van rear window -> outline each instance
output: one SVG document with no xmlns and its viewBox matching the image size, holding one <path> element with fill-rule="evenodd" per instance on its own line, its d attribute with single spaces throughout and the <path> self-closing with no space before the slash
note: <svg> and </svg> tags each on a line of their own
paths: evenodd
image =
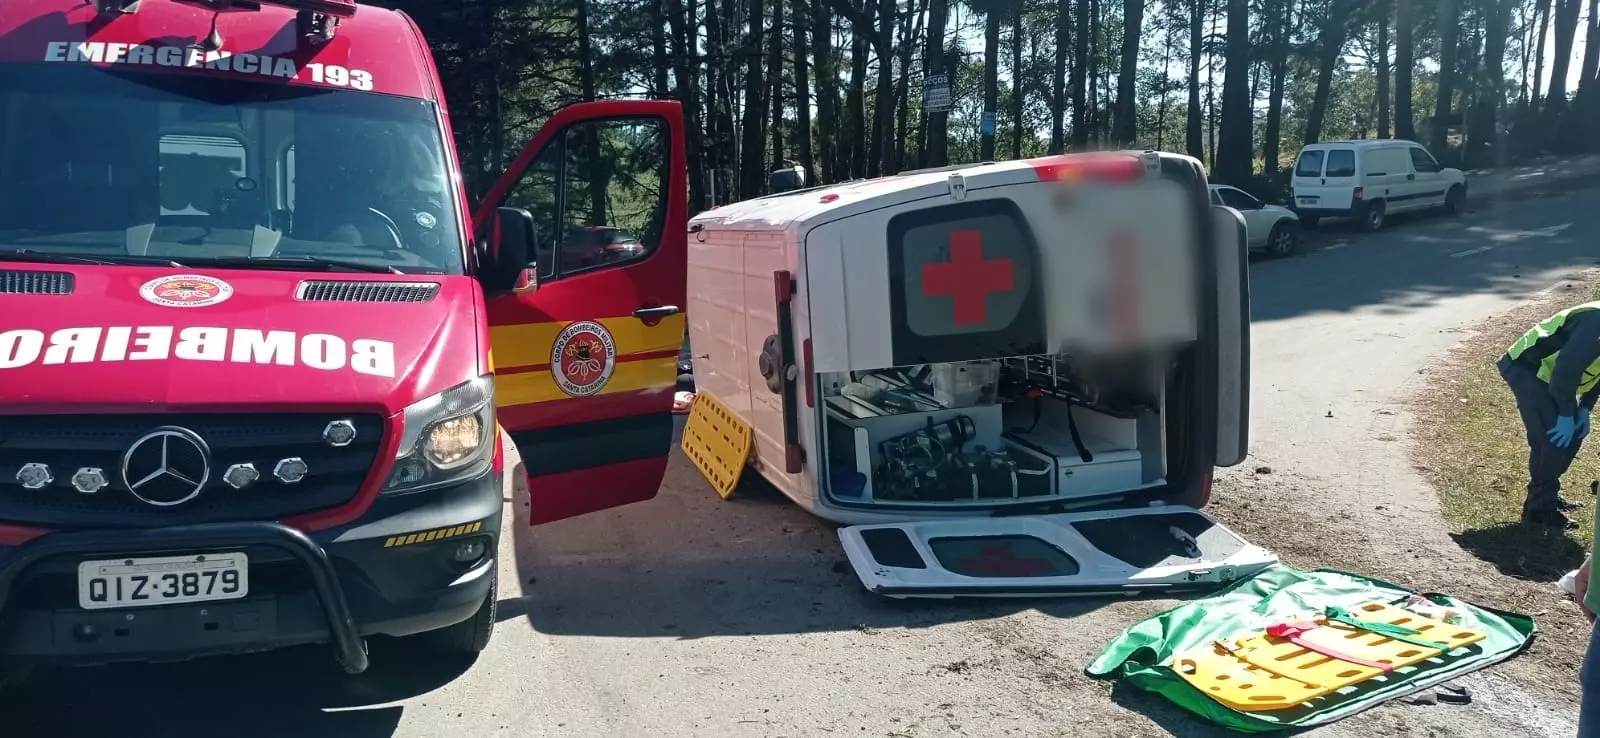
<svg viewBox="0 0 1600 738">
<path fill-rule="evenodd" d="M 1345 149 L 1335 149 L 1328 152 L 1327 161 L 1324 176 L 1329 177 L 1351 177 L 1356 176 L 1355 155 L 1353 150 Z"/>
<path fill-rule="evenodd" d="M 1295 176 L 1312 177 L 1321 176 L 1324 154 L 1319 150 L 1302 152 L 1295 170 Z"/>
</svg>

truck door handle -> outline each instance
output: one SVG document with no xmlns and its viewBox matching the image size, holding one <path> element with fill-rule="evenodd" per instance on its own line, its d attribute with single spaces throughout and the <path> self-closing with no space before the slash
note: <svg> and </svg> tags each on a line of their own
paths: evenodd
<svg viewBox="0 0 1600 738">
<path fill-rule="evenodd" d="M 657 320 L 680 313 L 681 309 L 677 306 L 671 305 L 664 305 L 652 307 L 641 307 L 632 312 L 633 316 L 642 320 Z"/>
<path fill-rule="evenodd" d="M 1408 181 L 1411 180 L 1415 180 L 1415 174 L 1407 174 L 1407 176 L 1406 177 Z"/>
</svg>

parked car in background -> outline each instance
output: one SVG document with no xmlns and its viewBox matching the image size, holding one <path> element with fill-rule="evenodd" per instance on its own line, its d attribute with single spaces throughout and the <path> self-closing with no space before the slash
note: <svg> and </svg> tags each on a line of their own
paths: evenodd
<svg viewBox="0 0 1600 738">
<path fill-rule="evenodd" d="M 1441 207 L 1452 215 L 1461 210 L 1466 194 L 1465 174 L 1459 169 L 1444 167 L 1420 144 L 1404 140 L 1378 139 L 1328 142 L 1307 145 L 1300 152 L 1292 177 L 1295 210 L 1306 227 L 1314 227 L 1322 217 L 1356 217 L 1367 231 L 1382 229 L 1388 214 Z"/>
<path fill-rule="evenodd" d="M 1212 205 L 1223 205 L 1238 210 L 1245 219 L 1249 249 L 1253 251 L 1260 251 L 1275 259 L 1293 254 L 1298 248 L 1300 232 L 1298 217 L 1291 209 L 1266 203 L 1237 188 L 1224 185 L 1209 185 Z"/>
<path fill-rule="evenodd" d="M 560 244 L 562 263 L 576 267 L 585 267 L 628 260 L 642 254 L 645 248 L 638 236 L 627 229 L 609 226 L 593 226 L 574 229 Z"/>
</svg>

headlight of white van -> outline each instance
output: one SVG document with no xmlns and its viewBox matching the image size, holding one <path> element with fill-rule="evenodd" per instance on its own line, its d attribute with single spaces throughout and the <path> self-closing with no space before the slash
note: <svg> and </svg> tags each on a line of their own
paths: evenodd
<svg viewBox="0 0 1600 738">
<path fill-rule="evenodd" d="M 420 491 L 476 477 L 484 473 L 492 462 L 496 429 L 492 375 L 485 375 L 456 386 L 412 404 L 403 411 L 403 435 L 397 448 L 395 465 L 382 491 L 386 494 Z"/>
</svg>

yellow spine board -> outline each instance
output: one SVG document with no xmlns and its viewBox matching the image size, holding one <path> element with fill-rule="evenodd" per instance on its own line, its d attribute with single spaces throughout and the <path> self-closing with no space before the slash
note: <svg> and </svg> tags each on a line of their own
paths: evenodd
<svg viewBox="0 0 1600 738">
<path fill-rule="evenodd" d="M 1214 643 L 1175 655 L 1172 666 L 1179 676 L 1216 701 L 1242 712 L 1286 709 L 1384 673 L 1381 669 L 1336 659 L 1260 632 L 1238 640 L 1239 647 L 1232 652 Z M 1487 635 L 1385 604 L 1373 602 L 1359 605 L 1352 614 L 1360 620 L 1396 625 L 1418 630 L 1417 638 L 1447 645 L 1446 651 L 1396 640 L 1374 632 L 1352 628 L 1339 623 L 1327 623 L 1300 636 L 1305 641 L 1344 654 L 1397 668 L 1409 666 L 1481 640 Z"/>
<path fill-rule="evenodd" d="M 750 425 L 709 394 L 701 392 L 696 394 L 682 435 L 681 449 L 702 473 L 723 500 L 731 497 L 746 465 L 753 446 L 753 435 Z"/>
</svg>

